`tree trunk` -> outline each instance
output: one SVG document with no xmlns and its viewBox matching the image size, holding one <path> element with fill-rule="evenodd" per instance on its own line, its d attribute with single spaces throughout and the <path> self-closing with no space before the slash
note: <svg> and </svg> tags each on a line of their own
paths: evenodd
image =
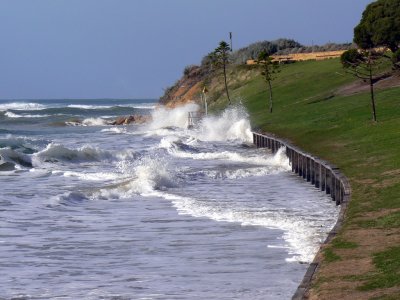
<svg viewBox="0 0 400 300">
<path fill-rule="evenodd" d="M 377 122 L 376 113 L 375 103 L 374 90 L 374 84 L 373 82 L 372 69 L 370 65 L 369 72 L 369 78 L 370 86 L 371 102 L 373 117 L 373 121 L 376 122 Z"/>
<path fill-rule="evenodd" d="M 226 70 L 226 66 L 224 63 L 223 68 L 224 76 L 225 88 L 227 96 L 229 103 L 230 104 L 231 104 L 231 100 L 229 94 L 227 82 Z"/>
<path fill-rule="evenodd" d="M 272 88 L 271 81 L 268 81 L 269 88 L 270 104 L 269 109 L 270 107 L 270 113 L 274 112 L 273 111 L 273 99 Z"/>
</svg>

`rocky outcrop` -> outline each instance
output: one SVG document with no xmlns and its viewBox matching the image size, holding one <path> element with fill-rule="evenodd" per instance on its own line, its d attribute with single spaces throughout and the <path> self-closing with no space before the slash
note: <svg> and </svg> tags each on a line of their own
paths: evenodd
<svg viewBox="0 0 400 300">
<path fill-rule="evenodd" d="M 151 116 L 147 115 L 132 115 L 125 117 L 126 116 L 120 117 L 119 117 L 114 121 L 109 124 L 111 125 L 126 125 L 134 123 L 137 124 L 142 124 L 147 122 L 151 120 Z"/>
</svg>

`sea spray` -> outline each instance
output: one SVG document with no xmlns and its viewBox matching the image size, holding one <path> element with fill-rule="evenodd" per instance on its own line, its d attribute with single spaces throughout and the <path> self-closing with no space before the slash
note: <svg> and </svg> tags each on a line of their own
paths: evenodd
<svg viewBox="0 0 400 300">
<path fill-rule="evenodd" d="M 168 188 L 176 187 L 178 181 L 174 171 L 165 159 L 158 157 L 145 157 L 135 161 L 122 160 L 117 164 L 117 168 L 120 174 L 122 174 L 118 183 L 102 189 L 91 196 L 92 199 L 100 198 L 105 199 L 113 198 L 114 199 L 128 199 L 135 195 L 146 195 L 157 190 L 164 190 Z"/>
<path fill-rule="evenodd" d="M 188 113 L 192 111 L 197 111 L 199 107 L 198 108 L 198 104 L 191 103 L 172 109 L 162 107 L 158 108 L 152 111 L 152 122 L 147 127 L 152 130 L 167 127 L 172 127 L 187 128 L 188 124 Z"/>
<path fill-rule="evenodd" d="M 71 299 L 131 297 L 133 289 L 136 298 L 169 297 L 211 299 L 284 299 L 292 297 L 308 266 L 297 262 L 309 262 L 337 217 L 337 209 L 329 197 L 304 182 L 290 172 L 284 148 L 274 155 L 268 150 L 251 147 L 250 125 L 246 113 L 231 107 L 217 116 L 209 116 L 195 128 L 187 129 L 187 112 L 194 108 L 166 110 L 152 124 L 125 126 L 53 126 L 54 122 L 64 125 L 66 121 L 113 117 L 135 113 L 132 107 L 146 101 L 125 101 L 103 100 L 83 101 L 55 100 L 51 101 L 35 101 L 47 108 L 43 111 L 10 111 L 19 115 L 52 115 L 47 118 L 9 118 L 0 112 L 0 147 L 24 154 L 28 162 L 34 159 L 34 167 L 24 168 L 14 162 L 15 170 L 1 172 L 2 184 L 1 206 L 3 211 L 2 255 L 5 261 L 0 288 L 4 298 L 26 297 L 59 298 L 68 295 Z M 68 105 L 90 105 L 96 109 L 72 107 Z M 88 274 L 93 275 L 97 280 L 88 280 Z M 98 106 L 113 106 L 105 110 Z M 27 262 L 31 267 L 26 273 Z"/>
<path fill-rule="evenodd" d="M 230 107 L 223 111 L 222 115 L 214 116 L 208 116 L 202 120 L 197 135 L 198 138 L 204 141 L 230 141 L 237 140 L 245 142 L 251 142 L 252 140 L 251 126 L 248 118 L 248 114 L 245 109 L 241 106 L 237 106 L 233 107 Z"/>
<path fill-rule="evenodd" d="M 175 137 L 189 135 L 193 138 L 205 141 L 233 141 L 252 142 L 252 137 L 251 126 L 248 118 L 248 114 L 243 106 L 230 107 L 225 110 L 219 115 L 210 115 L 202 119 L 197 127 L 192 130 L 185 132 L 174 130 L 175 127 L 183 129 L 187 129 L 188 125 L 188 113 L 192 111 L 196 111 L 200 108 L 195 104 L 190 103 L 173 109 L 162 107 L 158 108 L 152 112 L 152 122 L 147 126 L 148 134 L 153 135 L 165 136 L 169 135 Z"/>
</svg>

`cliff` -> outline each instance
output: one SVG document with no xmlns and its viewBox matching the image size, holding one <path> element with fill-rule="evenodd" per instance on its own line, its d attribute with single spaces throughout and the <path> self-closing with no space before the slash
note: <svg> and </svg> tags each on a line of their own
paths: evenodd
<svg viewBox="0 0 400 300">
<path fill-rule="evenodd" d="M 164 95 L 160 99 L 160 103 L 165 105 L 168 107 L 175 107 L 188 102 L 192 101 L 196 102 L 201 99 L 201 92 L 203 87 L 204 87 L 206 76 L 199 66 L 193 66 L 186 67 L 186 68 L 182 77 L 175 84 L 170 87 L 166 89 Z"/>
</svg>

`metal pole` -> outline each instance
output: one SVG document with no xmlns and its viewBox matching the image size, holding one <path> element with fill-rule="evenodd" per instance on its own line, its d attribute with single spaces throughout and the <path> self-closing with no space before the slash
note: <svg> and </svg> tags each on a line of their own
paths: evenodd
<svg viewBox="0 0 400 300">
<path fill-rule="evenodd" d="M 205 114 L 207 117 L 208 113 L 208 107 L 206 95 L 208 91 L 206 87 L 205 85 L 202 91 L 202 93 L 204 100 Z"/>
<path fill-rule="evenodd" d="M 233 52 L 232 43 L 232 32 L 229 33 L 230 37 L 230 44 L 231 52 Z"/>
<path fill-rule="evenodd" d="M 204 94 L 204 98 L 205 108 L 205 114 L 207 117 L 208 113 L 208 108 L 206 94 Z"/>
</svg>

